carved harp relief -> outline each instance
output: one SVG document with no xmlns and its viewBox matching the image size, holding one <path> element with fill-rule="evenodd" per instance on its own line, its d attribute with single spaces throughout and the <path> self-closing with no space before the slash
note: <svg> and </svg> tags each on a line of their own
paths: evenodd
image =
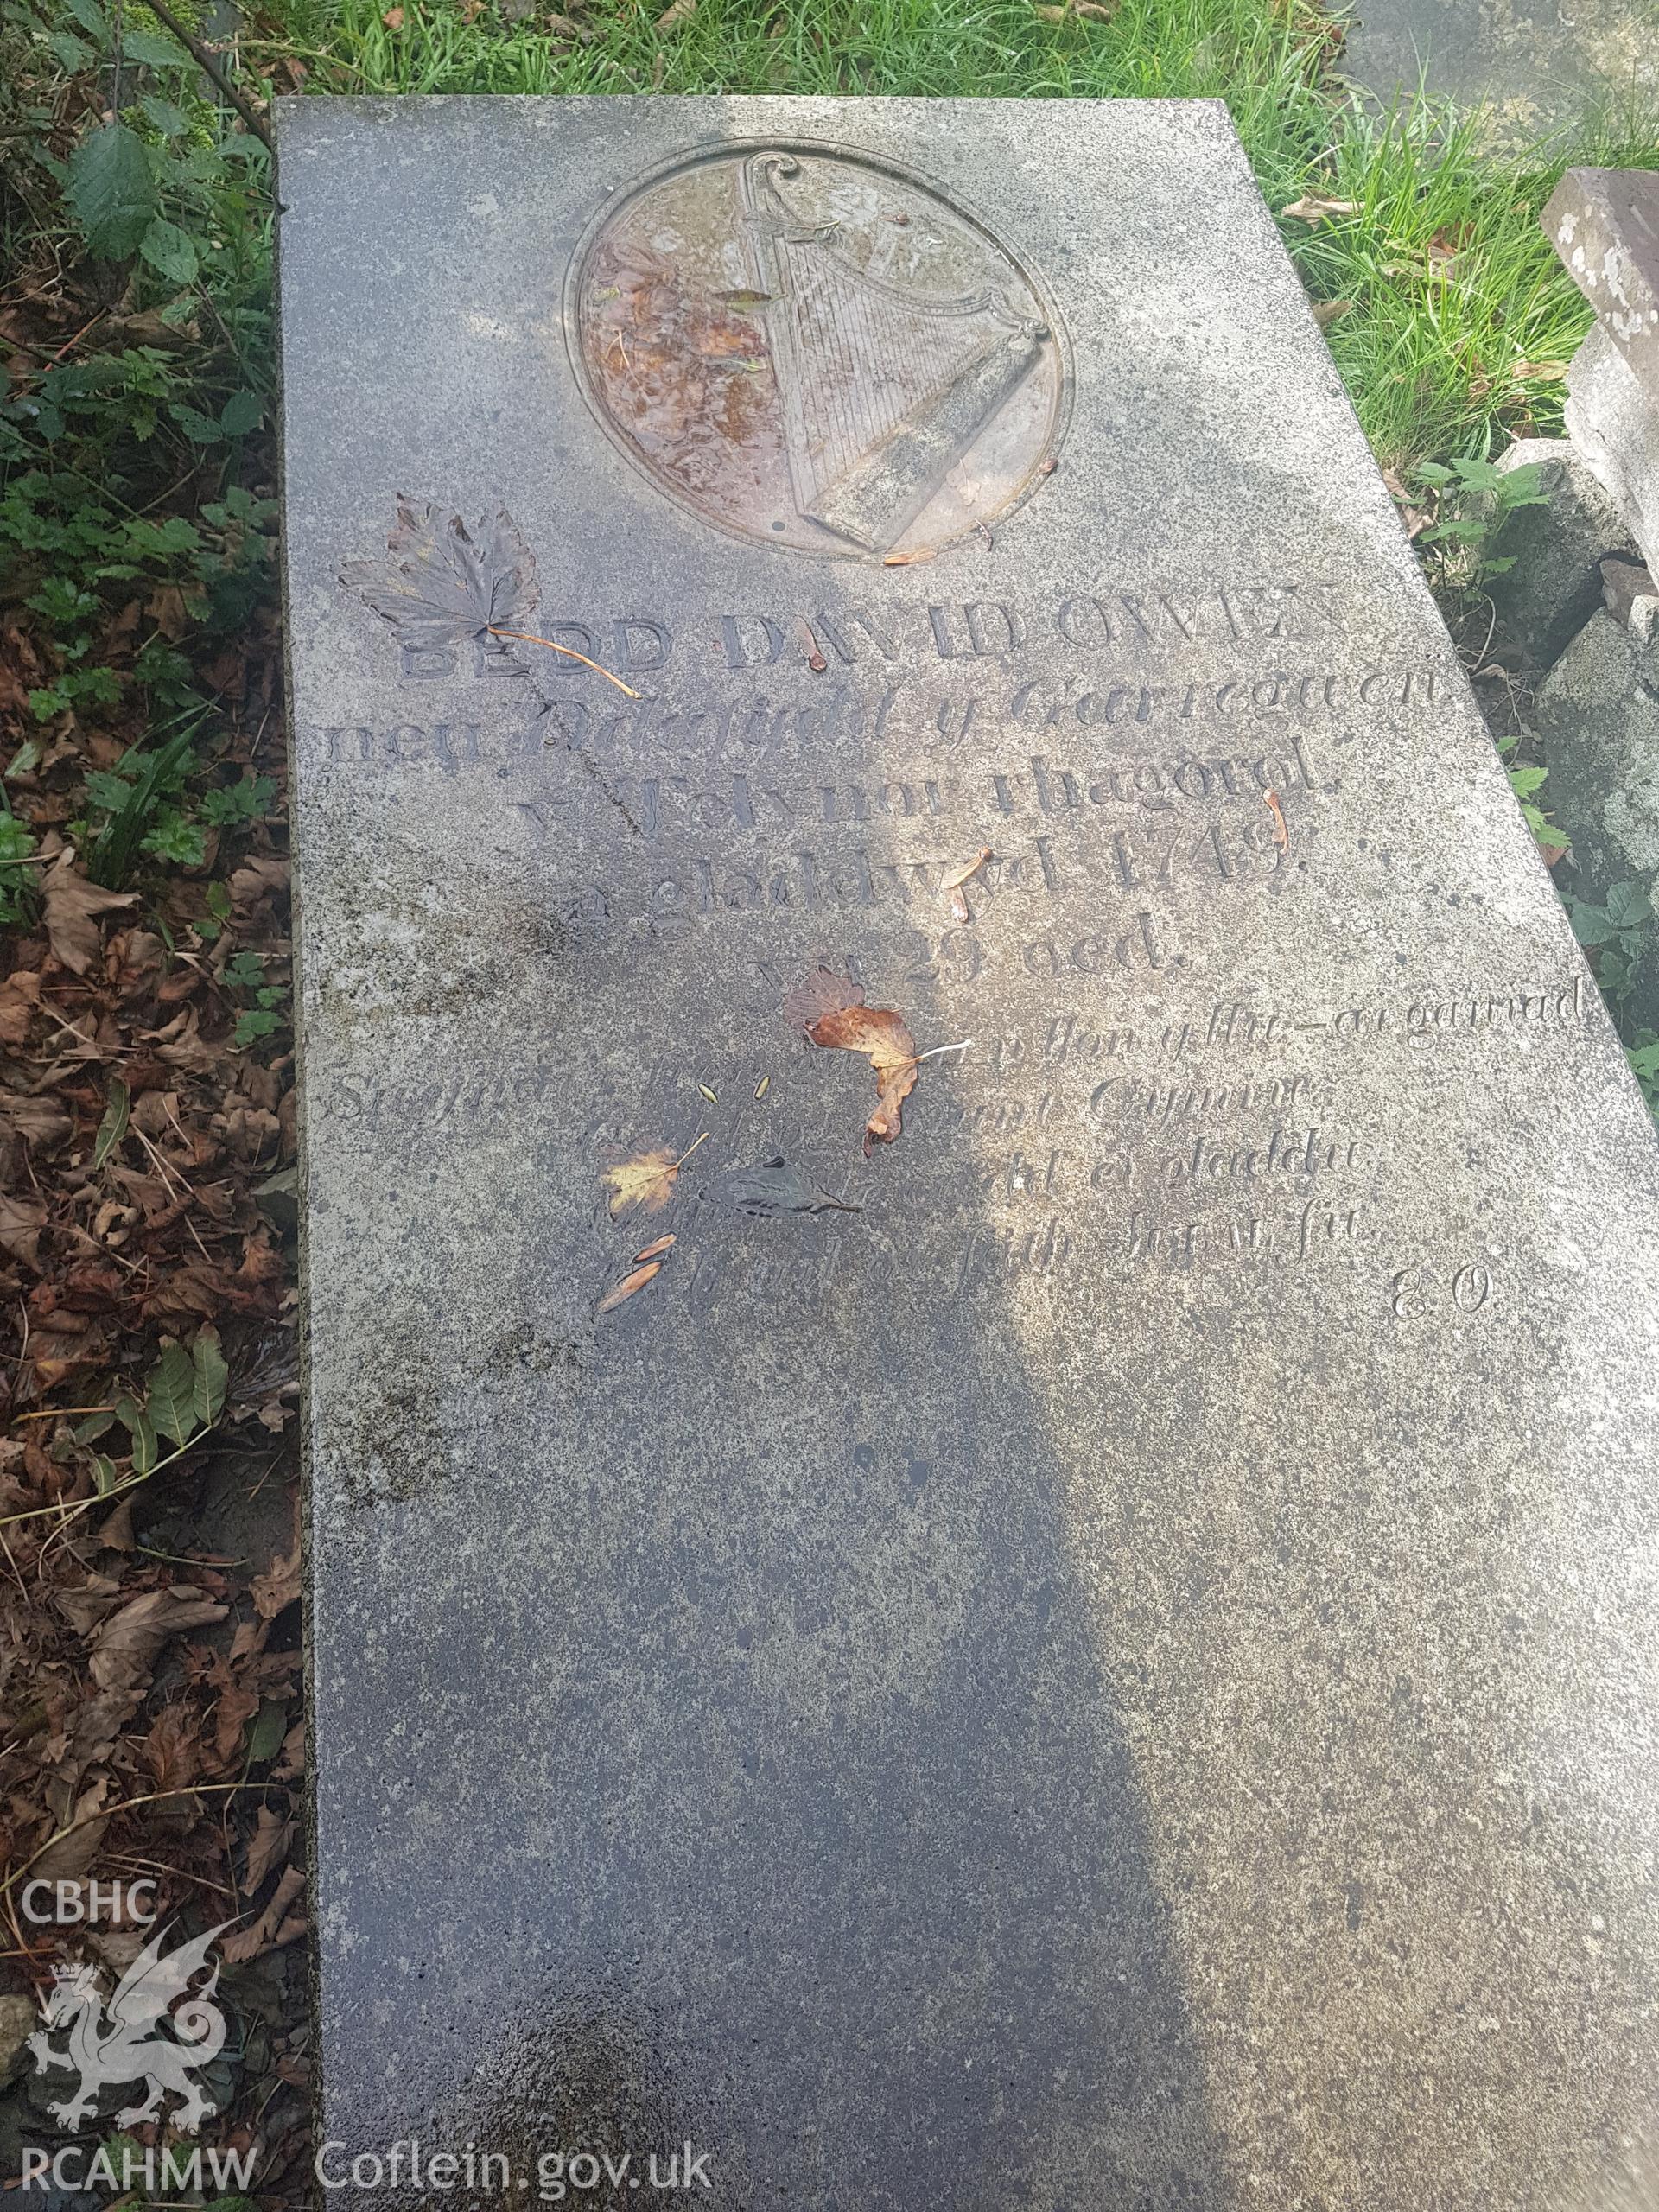
<svg viewBox="0 0 1659 2212">
<path fill-rule="evenodd" d="M 835 149 L 724 151 L 649 181 L 606 219 L 579 254 L 572 276 L 572 346 L 590 403 L 622 450 L 669 494 L 714 522 L 763 543 L 849 558 L 923 552 L 995 522 L 1030 490 L 1059 437 L 1065 378 L 1053 320 L 1029 276 L 974 221 L 918 183 Z"/>
</svg>

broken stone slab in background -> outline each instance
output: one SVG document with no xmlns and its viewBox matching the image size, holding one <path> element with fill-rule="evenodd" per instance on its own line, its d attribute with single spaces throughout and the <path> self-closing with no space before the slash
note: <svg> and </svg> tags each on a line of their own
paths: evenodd
<svg viewBox="0 0 1659 2212">
<path fill-rule="evenodd" d="M 1659 404 L 1659 173 L 1638 169 L 1599 169 L 1582 168 L 1567 171 L 1544 211 L 1544 225 L 1562 261 L 1597 312 L 1599 321 L 1656 404 Z"/>
<path fill-rule="evenodd" d="M 1540 467 L 1539 486 L 1547 502 L 1517 506 L 1504 517 L 1492 538 L 1491 556 L 1512 564 L 1491 575 L 1486 588 L 1499 613 L 1531 661 L 1546 667 L 1560 654 L 1603 601 L 1603 560 L 1609 555 L 1633 555 L 1633 543 L 1618 506 L 1569 439 L 1520 440 L 1500 458 L 1497 468 L 1505 474 L 1528 467 Z"/>
<path fill-rule="evenodd" d="M 1650 569 L 1659 566 L 1659 397 L 1649 397 L 1602 324 L 1599 322 L 1580 348 L 1568 370 L 1566 419 L 1569 435 L 1628 524 L 1631 537 Z"/>
<path fill-rule="evenodd" d="M 1629 625 L 1605 608 L 1592 616 L 1541 686 L 1534 711 L 1534 724 L 1544 744 L 1550 815 L 1570 841 L 1579 898 L 1605 905 L 1614 886 L 1631 883 L 1652 896 L 1659 882 L 1659 600 L 1644 594 L 1635 599 Z M 1649 943 L 1637 958 L 1630 1010 L 1639 1027 L 1659 1027 L 1659 944 Z"/>
<path fill-rule="evenodd" d="M 1381 109 L 1422 93 L 1466 111 L 1485 143 L 1529 150 L 1549 131 L 1583 126 L 1587 116 L 1609 109 L 1637 108 L 1659 92 L 1659 50 L 1652 0 L 1361 0 L 1345 24 L 1340 68 Z"/>
<path fill-rule="evenodd" d="M 1545 210 L 1543 225 L 1561 260 L 1597 313 L 1597 322 L 1569 365 L 1566 417 L 1568 435 L 1621 512 L 1649 569 L 1659 567 L 1659 175 L 1643 171 L 1578 168 L 1568 171 Z"/>
</svg>

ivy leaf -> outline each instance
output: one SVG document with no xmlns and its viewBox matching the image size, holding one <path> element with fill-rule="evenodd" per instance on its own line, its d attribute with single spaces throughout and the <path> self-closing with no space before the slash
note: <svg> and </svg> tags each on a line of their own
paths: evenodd
<svg viewBox="0 0 1659 2212">
<path fill-rule="evenodd" d="M 148 1378 L 147 1411 L 156 1430 L 181 1447 L 200 1425 L 194 1404 L 195 1376 L 191 1357 L 175 1342 L 168 1344 Z"/>
<path fill-rule="evenodd" d="M 535 558 L 505 508 L 480 518 L 471 530 L 458 515 L 442 516 L 434 505 L 416 506 L 405 499 L 399 503 L 397 522 L 387 541 L 389 563 L 353 563 L 342 569 L 340 582 L 414 643 L 438 646 L 483 636 L 492 628 L 524 626 L 539 601 Z"/>
<path fill-rule="evenodd" d="M 198 1424 L 205 1429 L 217 1421 L 225 1403 L 229 1371 L 222 1353 L 218 1331 L 210 1325 L 204 1325 L 198 1332 L 192 1346 L 192 1363 L 194 1370 L 193 1404 Z"/>
<path fill-rule="evenodd" d="M 198 272 L 199 258 L 194 243 L 184 230 L 159 216 L 149 223 L 140 243 L 141 257 L 170 282 L 181 285 L 194 283 Z"/>
<path fill-rule="evenodd" d="M 66 195 L 92 253 L 104 260 L 124 260 L 135 252 L 158 210 L 156 187 L 143 143 L 125 125 L 116 122 L 92 130 L 75 149 L 67 163 Z"/>
</svg>

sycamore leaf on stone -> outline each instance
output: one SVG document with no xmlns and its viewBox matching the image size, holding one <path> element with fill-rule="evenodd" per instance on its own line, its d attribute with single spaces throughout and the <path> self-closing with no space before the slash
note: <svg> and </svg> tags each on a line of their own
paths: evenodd
<svg viewBox="0 0 1659 2212">
<path fill-rule="evenodd" d="M 892 1010 L 868 1007 L 861 987 L 821 967 L 785 998 L 785 1018 L 802 1027 L 810 1042 L 821 1048 L 850 1050 L 868 1056 L 876 1079 L 878 1103 L 867 1124 L 863 1146 L 868 1158 L 875 1142 L 892 1142 L 900 1133 L 902 1103 L 917 1084 L 916 1041 L 902 1017 Z"/>
<path fill-rule="evenodd" d="M 636 1208 L 648 1213 L 660 1211 L 669 1202 L 679 1169 L 705 1140 L 708 1133 L 704 1131 L 684 1153 L 677 1157 L 670 1147 L 658 1147 L 602 1170 L 601 1179 L 612 1189 L 608 1209 L 613 1218 Z"/>
<path fill-rule="evenodd" d="M 404 634 L 410 644 L 431 647 L 453 645 L 528 621 L 539 602 L 534 556 L 504 507 L 469 527 L 460 516 L 399 499 L 397 524 L 387 541 L 388 561 L 346 563 L 340 573 L 340 584 Z"/>
</svg>

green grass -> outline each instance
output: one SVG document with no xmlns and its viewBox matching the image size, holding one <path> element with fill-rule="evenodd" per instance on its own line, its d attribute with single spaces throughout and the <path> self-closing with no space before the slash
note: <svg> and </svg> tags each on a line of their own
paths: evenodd
<svg viewBox="0 0 1659 2212">
<path fill-rule="evenodd" d="M 1558 429 L 1562 392 L 1559 374 L 1588 326 L 1588 311 L 1538 227 L 1542 205 L 1569 161 L 1659 168 L 1659 116 L 1618 136 L 1592 129 L 1532 160 L 1498 160 L 1482 152 L 1478 127 L 1414 102 L 1390 120 L 1368 118 L 1343 99 L 1329 76 L 1340 26 L 1298 0 L 1292 14 L 1257 0 L 1127 0 L 1111 22 L 1047 23 L 1023 0 L 700 0 L 691 17 L 659 34 L 657 6 L 600 5 L 580 14 L 589 42 L 549 35 L 543 16 L 509 25 L 493 9 L 408 0 L 394 29 L 373 0 L 288 0 L 273 35 L 248 50 L 258 60 L 295 54 L 308 67 L 308 89 L 368 92 L 786 92 L 838 95 L 1221 98 L 1227 103 L 1268 200 L 1276 211 L 1312 194 L 1354 203 L 1356 213 L 1316 225 L 1284 218 L 1281 226 L 1314 297 L 1345 305 L 1327 335 L 1381 462 L 1403 474 L 1421 461 L 1499 449 L 1510 435 Z"/>
</svg>

